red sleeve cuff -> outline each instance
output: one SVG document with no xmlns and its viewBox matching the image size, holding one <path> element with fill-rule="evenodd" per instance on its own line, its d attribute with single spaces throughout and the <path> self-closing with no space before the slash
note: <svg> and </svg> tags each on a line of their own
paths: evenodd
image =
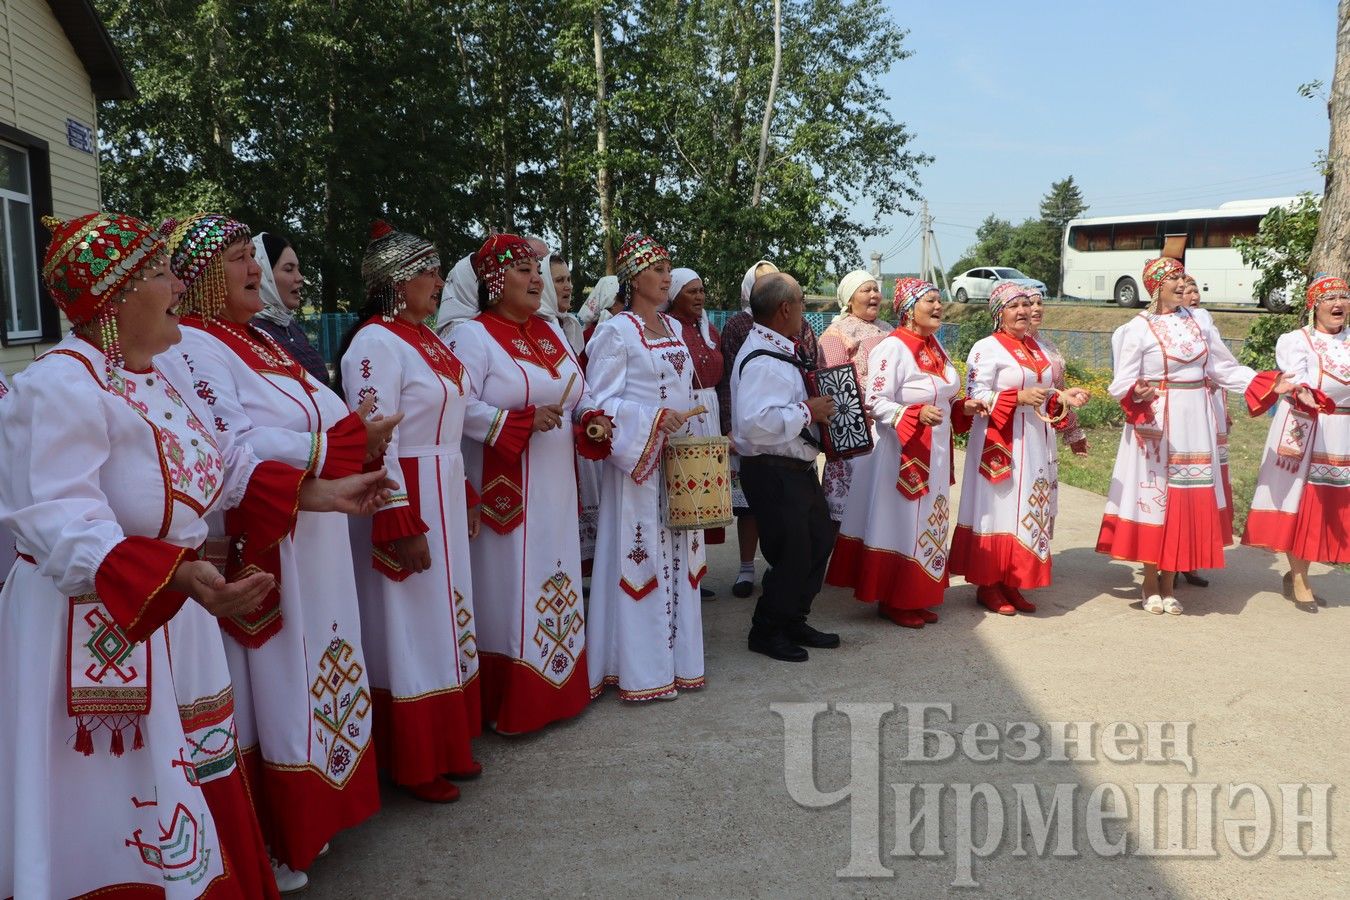
<svg viewBox="0 0 1350 900">
<path fill-rule="evenodd" d="M 1018 404 L 1018 391 L 1014 389 L 1008 389 L 998 393 L 994 404 L 989 413 L 990 422 L 995 428 L 1000 429 L 1010 421 Z"/>
<path fill-rule="evenodd" d="M 895 425 L 901 447 L 906 446 L 922 426 L 919 420 L 919 415 L 923 407 L 918 404 L 912 404 L 906 408 Z"/>
<path fill-rule="evenodd" d="M 533 428 L 535 406 L 528 406 L 520 410 L 513 410 L 507 413 L 497 436 L 491 445 L 499 452 L 513 460 L 522 454 L 529 441 Z"/>
<path fill-rule="evenodd" d="M 1256 416 L 1262 414 L 1271 408 L 1280 396 L 1274 393 L 1274 388 L 1278 381 L 1281 373 L 1275 370 L 1259 372 L 1249 385 L 1245 392 L 1245 398 L 1250 416 Z"/>
<path fill-rule="evenodd" d="M 973 423 L 974 417 L 965 412 L 965 403 L 968 397 L 962 396 L 957 396 L 952 399 L 950 406 L 950 420 L 953 434 L 967 434 Z"/>
<path fill-rule="evenodd" d="M 609 457 L 612 451 L 612 438 L 607 438 L 603 440 L 596 440 L 587 435 L 586 428 L 592 419 L 605 415 L 603 410 L 588 410 L 581 417 L 580 423 L 574 426 L 574 434 L 577 453 L 583 458 L 595 461 L 603 460 Z"/>
<path fill-rule="evenodd" d="M 1119 402 L 1125 414 L 1125 419 L 1128 424 L 1136 426 L 1150 421 L 1152 417 L 1152 401 L 1144 401 L 1137 398 L 1132 387 Z"/>
<path fill-rule="evenodd" d="M 400 506 L 391 509 L 381 510 L 375 513 L 372 520 L 372 543 L 378 546 L 387 544 L 399 539 L 427 533 L 430 529 L 410 506 Z"/>
<path fill-rule="evenodd" d="M 229 535 L 246 535 L 251 552 L 261 552 L 276 545 L 292 531 L 299 511 L 299 493 L 306 474 L 297 468 L 275 461 L 258 463 L 252 474 L 242 501 L 239 506 L 225 513 L 225 528 Z"/>
<path fill-rule="evenodd" d="M 364 464 L 366 453 L 366 425 L 354 411 L 326 432 L 327 443 L 324 464 L 318 475 L 326 479 L 334 479 L 360 473 Z"/>
<path fill-rule="evenodd" d="M 1314 405 L 1310 407 L 1299 400 L 1295 393 L 1291 393 L 1290 397 L 1296 408 L 1310 415 L 1323 414 L 1332 414 L 1336 408 L 1335 401 L 1323 392 L 1308 385 L 1303 385 L 1313 395 Z"/>
<path fill-rule="evenodd" d="M 190 550 L 145 537 L 129 537 L 118 543 L 105 558 L 95 575 L 95 589 L 100 599 L 128 638 L 133 641 L 142 641 L 172 618 L 187 600 L 187 595 L 167 588 L 179 565 L 192 554 Z"/>
<path fill-rule="evenodd" d="M 470 481 L 466 477 L 465 482 L 466 506 L 471 507 L 480 505 L 481 499 L 480 495 L 475 489 Z"/>
</svg>

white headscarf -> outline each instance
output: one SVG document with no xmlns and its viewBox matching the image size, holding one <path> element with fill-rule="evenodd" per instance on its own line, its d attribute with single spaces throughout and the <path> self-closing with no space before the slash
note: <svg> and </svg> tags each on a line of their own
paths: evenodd
<svg viewBox="0 0 1350 900">
<path fill-rule="evenodd" d="M 541 273 L 543 287 L 538 315 L 550 322 L 556 323 L 563 331 L 574 351 L 579 353 L 585 346 L 582 327 L 579 321 L 569 313 L 560 313 L 557 292 L 551 273 L 552 254 L 541 260 Z"/>
<path fill-rule="evenodd" d="M 608 275 L 599 279 L 580 311 L 578 317 L 583 326 L 593 323 L 598 324 L 611 317 L 610 309 L 613 305 L 617 296 L 619 288 L 618 276 Z"/>
<path fill-rule="evenodd" d="M 837 291 L 837 299 L 840 310 L 844 313 L 850 312 L 850 303 L 853 296 L 857 291 L 869 282 L 877 283 L 880 289 L 880 284 L 872 274 L 864 270 L 854 270 L 845 275 L 838 284 Z"/>
<path fill-rule="evenodd" d="M 677 295 L 690 283 L 701 278 L 695 270 L 688 268 L 677 268 L 671 271 L 671 283 L 668 293 L 667 301 L 661 306 L 660 311 L 668 311 Z M 700 314 L 698 323 L 700 332 L 705 342 L 709 348 L 716 349 L 716 344 L 712 339 L 707 316 L 705 312 Z"/>
<path fill-rule="evenodd" d="M 770 261 L 761 259 L 749 268 L 743 278 L 741 290 L 742 311 L 750 312 L 750 294 L 757 279 L 756 270 L 765 265 L 770 266 L 774 272 L 779 271 L 778 267 Z"/>
<path fill-rule="evenodd" d="M 281 300 L 275 280 L 272 264 L 267 254 L 264 240 L 265 232 L 259 234 L 252 239 L 256 250 L 256 259 L 262 274 L 259 285 L 259 292 L 264 307 L 255 316 L 272 322 L 284 328 L 289 327 L 295 315 Z"/>
<path fill-rule="evenodd" d="M 452 268 L 443 288 L 435 326 L 436 331 L 443 339 L 457 325 L 479 315 L 477 279 L 472 267 L 472 255 L 461 258 Z"/>
</svg>

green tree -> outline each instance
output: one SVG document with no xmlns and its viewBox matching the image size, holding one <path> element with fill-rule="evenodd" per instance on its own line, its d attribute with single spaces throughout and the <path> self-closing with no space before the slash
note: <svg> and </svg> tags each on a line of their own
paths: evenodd
<svg viewBox="0 0 1350 900">
<path fill-rule="evenodd" d="M 1257 235 L 1251 238 L 1236 238 L 1233 243 L 1244 263 L 1259 270 L 1260 274 L 1253 287 L 1255 297 L 1265 300 L 1267 306 L 1279 309 L 1304 292 L 1310 274 L 1308 267 L 1319 225 L 1321 202 L 1314 194 L 1304 192 L 1289 207 L 1274 207 L 1262 218 Z"/>
<path fill-rule="evenodd" d="M 1082 215 L 1088 208 L 1072 175 L 1065 179 L 1052 183 L 1049 191 L 1042 200 L 1039 209 L 1041 227 L 1037 245 L 1039 252 L 1036 265 L 1044 263 L 1046 276 L 1041 278 L 1054 296 L 1061 292 L 1062 236 L 1068 222 Z"/>
</svg>

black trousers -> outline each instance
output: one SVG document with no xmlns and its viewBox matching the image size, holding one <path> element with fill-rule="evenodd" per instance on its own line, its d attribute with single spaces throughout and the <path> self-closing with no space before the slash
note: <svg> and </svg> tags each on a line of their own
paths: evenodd
<svg viewBox="0 0 1350 900">
<path fill-rule="evenodd" d="M 812 462 L 795 465 L 796 461 L 774 456 L 748 456 L 741 459 L 740 478 L 743 491 L 758 524 L 760 548 L 770 567 L 763 580 L 763 590 L 753 615 L 751 636 L 767 636 L 806 621 L 815 597 L 821 589 L 834 542 L 835 528 L 829 516 L 826 499 Z"/>
</svg>

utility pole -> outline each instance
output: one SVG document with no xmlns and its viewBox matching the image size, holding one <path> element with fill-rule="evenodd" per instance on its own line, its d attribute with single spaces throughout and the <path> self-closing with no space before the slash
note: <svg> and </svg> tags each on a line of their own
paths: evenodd
<svg viewBox="0 0 1350 900">
<path fill-rule="evenodd" d="M 919 277 L 925 280 L 929 277 L 930 266 L 929 240 L 930 222 L 927 201 L 925 200 L 922 205 L 921 216 L 921 253 Z"/>
<path fill-rule="evenodd" d="M 879 280 L 881 277 L 881 270 L 882 254 L 878 251 L 872 251 L 870 257 L 872 262 L 871 269 L 871 274 Z"/>
<path fill-rule="evenodd" d="M 922 204 L 921 223 L 922 244 L 920 277 L 935 284 L 941 284 L 950 298 L 950 290 L 933 226 L 934 219 L 929 211 L 926 199 Z"/>
</svg>

